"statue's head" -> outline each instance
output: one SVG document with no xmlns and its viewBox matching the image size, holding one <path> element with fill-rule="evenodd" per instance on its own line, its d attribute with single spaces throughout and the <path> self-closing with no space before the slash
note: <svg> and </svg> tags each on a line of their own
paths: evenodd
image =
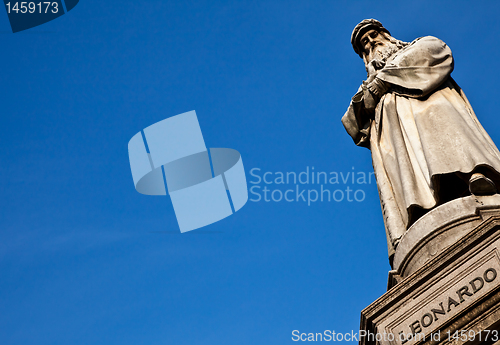
<svg viewBox="0 0 500 345">
<path fill-rule="evenodd" d="M 392 37 L 387 29 L 378 21 L 374 19 L 365 19 L 356 26 L 353 31 L 351 37 L 351 43 L 355 51 L 364 61 L 366 66 L 371 61 L 375 59 L 385 61 L 392 55 L 407 44 Z"/>
</svg>

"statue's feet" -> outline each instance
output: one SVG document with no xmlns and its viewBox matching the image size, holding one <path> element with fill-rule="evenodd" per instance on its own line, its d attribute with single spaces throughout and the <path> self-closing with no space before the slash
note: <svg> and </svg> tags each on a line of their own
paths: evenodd
<svg viewBox="0 0 500 345">
<path fill-rule="evenodd" d="M 470 192 L 474 195 L 492 195 L 497 193 L 497 190 L 493 181 L 488 178 L 480 173 L 474 173 L 471 177 L 469 181 L 469 188 Z"/>
</svg>

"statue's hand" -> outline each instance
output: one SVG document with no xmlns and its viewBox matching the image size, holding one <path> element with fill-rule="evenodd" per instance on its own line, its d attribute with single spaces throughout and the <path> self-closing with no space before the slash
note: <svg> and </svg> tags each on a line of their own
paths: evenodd
<svg viewBox="0 0 500 345">
<path fill-rule="evenodd" d="M 379 70 L 380 70 L 385 66 L 385 62 L 375 59 L 371 61 L 370 61 L 367 66 L 367 72 L 368 74 L 367 83 L 371 83 L 375 78 Z"/>
<path fill-rule="evenodd" d="M 379 99 L 386 93 L 390 86 L 390 84 L 378 78 L 374 78 L 373 81 L 366 86 L 368 90 L 370 90 L 373 95 L 377 98 Z"/>
<path fill-rule="evenodd" d="M 374 78 L 373 81 L 368 84 L 364 84 L 363 89 L 364 90 L 363 94 L 363 98 L 365 109 L 371 112 L 374 110 L 382 96 L 386 93 L 389 88 L 390 84 L 389 84 L 378 78 Z"/>
<path fill-rule="evenodd" d="M 371 62 L 371 63 L 376 70 L 379 70 L 383 68 L 384 66 L 385 68 L 385 62 L 381 60 L 375 59 L 374 58 Z"/>
</svg>

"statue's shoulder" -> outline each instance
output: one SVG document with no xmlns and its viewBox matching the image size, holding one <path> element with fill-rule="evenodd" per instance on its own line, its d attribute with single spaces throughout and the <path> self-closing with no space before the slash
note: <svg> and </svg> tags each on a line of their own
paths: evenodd
<svg viewBox="0 0 500 345">
<path fill-rule="evenodd" d="M 425 36 L 417 38 L 415 40 L 410 43 L 413 44 L 417 42 L 442 42 L 439 38 L 432 36 Z"/>
<path fill-rule="evenodd" d="M 420 47 L 424 46 L 429 47 L 447 47 L 446 43 L 441 40 L 440 39 L 433 36 L 424 36 L 418 38 L 411 42 L 409 46 L 406 48 L 415 47 Z"/>
<path fill-rule="evenodd" d="M 445 50 L 449 50 L 449 49 L 445 42 L 433 36 L 424 36 L 418 38 L 414 40 L 409 44 L 398 52 L 395 57 L 400 56 L 404 56 L 409 54 L 412 55 L 416 54 L 419 55 L 425 52 L 429 52 L 433 54 L 441 52 Z"/>
</svg>

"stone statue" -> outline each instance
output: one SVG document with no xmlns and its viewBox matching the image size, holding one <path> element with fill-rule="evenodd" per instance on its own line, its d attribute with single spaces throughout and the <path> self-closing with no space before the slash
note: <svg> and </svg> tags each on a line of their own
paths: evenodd
<svg viewBox="0 0 500 345">
<path fill-rule="evenodd" d="M 479 122 L 463 91 L 450 76 L 454 66 L 451 50 L 443 41 L 431 36 L 419 38 L 410 43 L 399 41 L 392 37 L 387 29 L 377 20 L 369 19 L 361 22 L 353 30 L 351 42 L 355 52 L 363 59 L 367 72 L 367 80 L 363 82 L 342 119 L 343 125 L 356 144 L 370 149 L 379 193 L 387 236 L 390 261 L 401 237 L 414 222 L 432 208 L 457 198 L 469 195 L 494 195 L 500 186 L 500 152 Z"/>
</svg>

